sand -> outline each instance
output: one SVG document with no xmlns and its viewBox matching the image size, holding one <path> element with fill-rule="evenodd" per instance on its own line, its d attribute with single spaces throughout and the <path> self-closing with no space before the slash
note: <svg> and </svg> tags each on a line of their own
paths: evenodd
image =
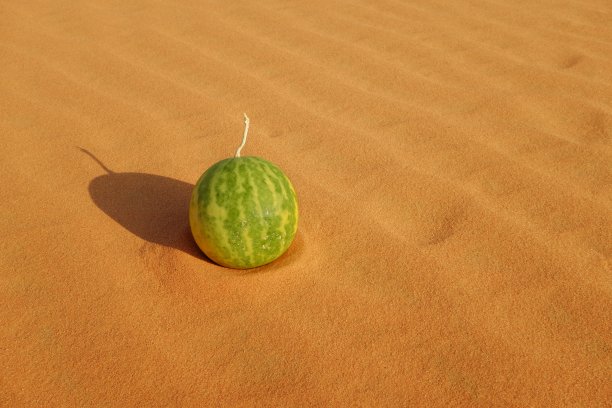
<svg viewBox="0 0 612 408">
<path fill-rule="evenodd" d="M 612 400 L 612 32 L 612 4 L 607 0 L 530 1 L 472 0 L 179 1 L 0 1 L 0 407 L 258 406 L 385 407 L 421 406 L 499 407 L 604 407 Z M 241 154 L 264 157 L 283 168 L 298 192 L 301 215 L 297 239 L 278 262 L 251 271 L 236 271 L 211 264 L 197 249 L 188 231 L 187 208 L 192 185 L 209 165 L 232 155 L 242 139 L 244 111 L 251 117 L 249 140 Z"/>
</svg>

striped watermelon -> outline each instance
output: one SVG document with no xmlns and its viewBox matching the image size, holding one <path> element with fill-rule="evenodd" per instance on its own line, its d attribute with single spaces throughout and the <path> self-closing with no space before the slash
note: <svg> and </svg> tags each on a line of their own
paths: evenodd
<svg viewBox="0 0 612 408">
<path fill-rule="evenodd" d="M 191 231 L 197 244 L 210 259 L 223 266 L 242 269 L 257 267 L 268 263 L 276 259 L 286 251 L 294 239 L 297 230 L 298 216 L 297 198 L 294 189 L 286 175 L 276 165 L 257 157 L 241 157 L 236 157 L 223 160 L 215 164 L 206 171 L 197 182 L 193 191 L 189 211 Z"/>
</svg>

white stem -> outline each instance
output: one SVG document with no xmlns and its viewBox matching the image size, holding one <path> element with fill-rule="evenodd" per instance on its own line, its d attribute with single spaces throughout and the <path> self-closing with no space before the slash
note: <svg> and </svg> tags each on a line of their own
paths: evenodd
<svg viewBox="0 0 612 408">
<path fill-rule="evenodd" d="M 244 147 L 246 143 L 250 120 L 246 114 L 244 112 L 245 126 L 242 143 L 237 150 L 235 154 L 236 159 L 242 156 L 240 154 L 242 149 Z"/>
</svg>

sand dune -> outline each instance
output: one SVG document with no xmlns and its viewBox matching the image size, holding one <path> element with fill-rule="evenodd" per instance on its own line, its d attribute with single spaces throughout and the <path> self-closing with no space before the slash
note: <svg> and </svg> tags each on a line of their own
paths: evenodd
<svg viewBox="0 0 612 408">
<path fill-rule="evenodd" d="M 612 274 L 612 9 L 607 0 L 539 0 L 534 2 L 361 0 L 248 2 L 140 0 L 128 2 L 0 1 L 0 164 L 3 189 L 0 202 L 0 406 L 483 406 L 606 406 L 610 403 Z M 241 273 L 214 265 L 196 248 L 188 230 L 187 209 L 191 187 L 206 168 L 233 153 L 242 135 L 242 111 L 251 117 L 251 137 L 242 154 L 264 157 L 284 168 L 298 192 L 301 216 L 297 239 L 281 260 L 261 268 Z"/>
</svg>

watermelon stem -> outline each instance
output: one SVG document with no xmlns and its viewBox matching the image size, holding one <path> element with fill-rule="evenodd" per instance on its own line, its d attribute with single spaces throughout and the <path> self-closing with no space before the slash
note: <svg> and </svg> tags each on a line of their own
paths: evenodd
<svg viewBox="0 0 612 408">
<path fill-rule="evenodd" d="M 237 150 L 235 154 L 236 159 L 242 156 L 240 154 L 242 149 L 244 147 L 246 143 L 249 126 L 250 121 L 245 112 L 244 115 L 244 120 L 245 126 L 242 143 Z"/>
</svg>

